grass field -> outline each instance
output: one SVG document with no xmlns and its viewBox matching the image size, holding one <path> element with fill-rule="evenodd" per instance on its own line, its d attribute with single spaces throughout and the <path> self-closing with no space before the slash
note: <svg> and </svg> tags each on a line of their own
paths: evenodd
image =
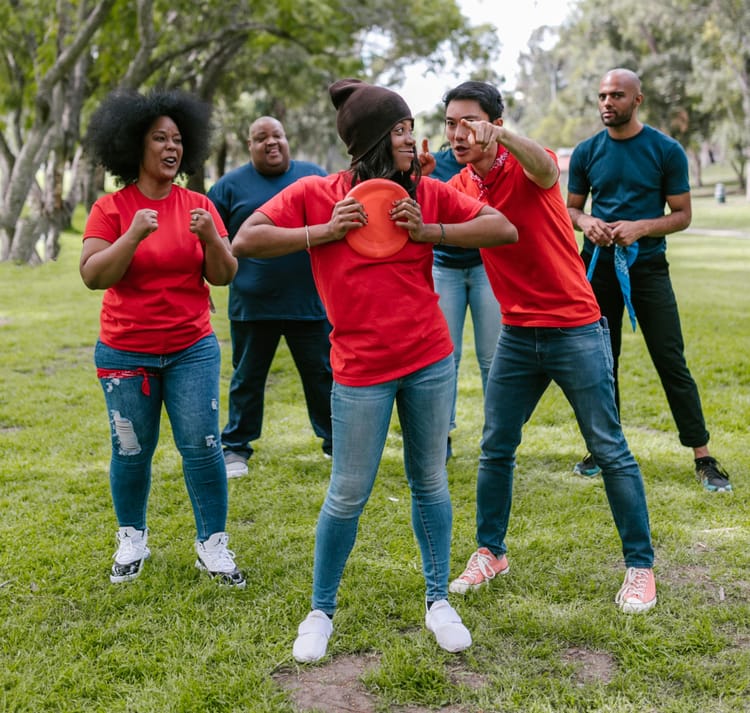
<svg viewBox="0 0 750 713">
<path fill-rule="evenodd" d="M 194 567 L 192 515 L 166 418 L 156 459 L 149 513 L 151 557 L 137 582 L 113 587 L 108 579 L 116 527 L 107 480 L 109 449 L 107 416 L 92 362 L 101 293 L 87 292 L 77 273 L 79 234 L 66 235 L 59 261 L 33 269 L 0 263 L 0 711 L 10 713 L 73 712 L 150 713 L 235 712 L 293 713 L 315 692 L 319 711 L 499 713 L 731 713 L 750 710 L 750 519 L 748 431 L 750 420 L 750 240 L 697 234 L 670 236 L 668 253 L 682 315 L 689 364 L 700 387 L 713 451 L 732 475 L 734 495 L 710 496 L 694 480 L 691 453 L 681 445 L 639 333 L 625 335 L 622 374 L 624 428 L 645 475 L 655 545 L 659 605 L 645 616 L 623 616 L 612 603 L 623 574 L 622 558 L 600 479 L 583 480 L 570 474 L 583 446 L 570 409 L 556 387 L 549 390 L 527 428 L 519 454 L 513 515 L 508 539 L 511 574 L 470 597 L 451 599 L 474 635 L 474 647 L 457 657 L 442 652 L 423 626 L 423 584 L 416 545 L 409 524 L 409 499 L 401 464 L 399 427 L 393 423 L 376 487 L 361 523 L 360 536 L 344 576 L 329 656 L 320 667 L 296 667 L 290 654 L 297 624 L 309 608 L 313 531 L 330 472 L 307 421 L 298 379 L 286 348 L 280 350 L 269 379 L 264 430 L 247 477 L 230 481 L 229 542 L 249 579 L 246 591 L 223 590 Z M 452 572 L 459 573 L 474 546 L 474 489 L 481 424 L 481 388 L 468 330 L 461 373 L 458 422 L 449 474 L 454 506 Z M 694 228 L 750 230 L 750 205 L 735 196 L 719 207 L 709 196 L 695 199 Z M 216 331 L 224 347 L 223 394 L 230 374 L 226 289 L 214 289 Z M 336 674 L 355 671 L 343 684 Z"/>
</svg>

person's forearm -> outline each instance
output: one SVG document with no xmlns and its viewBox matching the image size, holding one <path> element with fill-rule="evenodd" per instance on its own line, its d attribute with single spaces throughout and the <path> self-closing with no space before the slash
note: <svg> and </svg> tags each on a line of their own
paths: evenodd
<svg viewBox="0 0 750 713">
<path fill-rule="evenodd" d="M 505 129 L 499 137 L 499 143 L 510 151 L 520 163 L 528 177 L 543 188 L 549 188 L 557 182 L 559 175 L 559 170 L 552 156 L 537 142 Z"/>
<path fill-rule="evenodd" d="M 206 279 L 210 284 L 217 285 L 225 285 L 230 283 L 236 274 L 238 267 L 238 259 L 231 254 L 231 248 L 228 239 L 219 237 L 216 241 L 207 243 L 205 248 L 204 273 Z"/>
<path fill-rule="evenodd" d="M 577 230 L 582 231 L 584 230 L 583 226 L 580 223 L 580 219 L 583 218 L 588 217 L 586 213 L 582 210 L 578 208 L 568 207 L 567 210 L 574 228 Z"/>
</svg>

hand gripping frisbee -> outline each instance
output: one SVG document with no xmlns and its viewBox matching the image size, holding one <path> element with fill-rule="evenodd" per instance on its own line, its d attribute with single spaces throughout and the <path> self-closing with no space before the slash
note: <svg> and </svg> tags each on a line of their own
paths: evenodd
<svg viewBox="0 0 750 713">
<path fill-rule="evenodd" d="M 403 187 L 388 179 L 375 178 L 364 181 L 356 185 L 348 192 L 347 197 L 353 197 L 364 206 L 368 219 L 368 224 L 348 231 L 345 238 L 352 249 L 364 256 L 374 258 L 382 258 L 391 256 L 403 248 L 409 238 L 408 230 L 396 226 L 389 214 L 395 200 L 408 197 L 408 193 Z"/>
</svg>

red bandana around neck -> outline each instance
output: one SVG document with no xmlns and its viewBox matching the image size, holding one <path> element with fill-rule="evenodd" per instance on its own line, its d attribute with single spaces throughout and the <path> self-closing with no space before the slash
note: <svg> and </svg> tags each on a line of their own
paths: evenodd
<svg viewBox="0 0 750 713">
<path fill-rule="evenodd" d="M 481 177 L 474 168 L 473 165 L 469 164 L 471 177 L 477 184 L 479 188 L 479 200 L 486 202 L 489 188 L 491 187 L 500 175 L 502 168 L 508 157 L 509 152 L 506 148 L 503 152 L 498 154 L 496 158 L 485 177 Z"/>
</svg>

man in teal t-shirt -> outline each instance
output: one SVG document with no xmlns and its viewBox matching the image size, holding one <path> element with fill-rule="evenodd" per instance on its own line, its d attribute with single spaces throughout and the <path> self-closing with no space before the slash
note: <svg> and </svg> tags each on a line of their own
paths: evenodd
<svg viewBox="0 0 750 713">
<path fill-rule="evenodd" d="M 638 120 L 637 111 L 643 99 L 639 77 L 628 69 L 612 69 L 601 79 L 598 95 L 598 107 L 605 129 L 577 146 L 570 159 L 567 206 L 573 225 L 585 235 L 582 257 L 588 267 L 596 260 L 590 279 L 602 312 L 609 324 L 613 356 L 617 403 L 620 409 L 618 374 L 623 312 L 627 304 L 639 326 L 662 384 L 683 445 L 693 449 L 697 478 L 708 492 L 728 492 L 732 490 L 728 475 L 708 452 L 709 433 L 706 428 L 698 389 L 686 363 L 679 314 L 666 259 L 666 235 L 684 230 L 691 222 L 691 201 L 687 157 L 678 142 Z M 590 455 L 573 469 L 582 475 L 595 475 L 600 471 Z M 591 196 L 591 214 L 584 213 L 584 208 L 589 192 Z"/>
</svg>

